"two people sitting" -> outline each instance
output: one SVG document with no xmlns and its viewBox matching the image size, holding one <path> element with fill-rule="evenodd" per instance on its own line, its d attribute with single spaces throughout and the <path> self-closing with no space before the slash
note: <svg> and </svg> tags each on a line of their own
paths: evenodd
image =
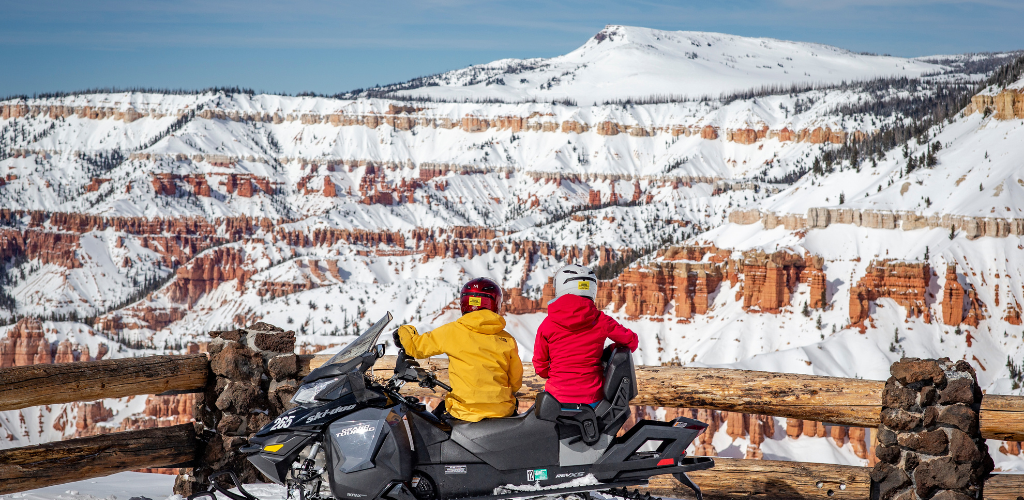
<svg viewBox="0 0 1024 500">
<path fill-rule="evenodd" d="M 499 313 L 503 297 L 500 287 L 489 278 L 477 278 L 464 285 L 460 293 L 461 319 L 420 335 L 412 325 L 402 325 L 396 333 L 396 341 L 413 358 L 425 358 L 443 353 L 448 355 L 451 391 L 445 397 L 445 405 L 435 413 L 446 413 L 456 419 L 473 422 L 488 418 L 513 416 L 517 410 L 516 392 L 522 387 L 523 369 L 515 339 L 504 330 L 506 323 Z M 596 405 L 603 399 L 601 358 L 606 340 L 626 346 L 633 352 L 638 346 L 638 336 L 598 309 L 595 304 L 598 281 L 592 270 L 585 266 L 569 265 L 555 273 L 555 299 L 548 303 L 548 315 L 539 326 L 534 346 L 533 362 L 537 375 L 548 380 L 544 389 L 561 402 Z"/>
</svg>

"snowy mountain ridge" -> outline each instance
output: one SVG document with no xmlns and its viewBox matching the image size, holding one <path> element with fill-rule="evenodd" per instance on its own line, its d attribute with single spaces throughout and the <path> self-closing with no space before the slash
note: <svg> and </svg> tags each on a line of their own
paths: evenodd
<svg viewBox="0 0 1024 500">
<path fill-rule="evenodd" d="M 856 54 L 819 45 L 611 26 L 576 51 L 560 58 L 494 62 L 479 74 L 451 72 L 450 82 L 386 90 L 407 97 L 298 97 L 222 92 L 176 95 L 137 92 L 72 95 L 0 101 L 0 321 L 18 324 L 0 327 L 0 363 L 23 361 L 49 349 L 67 359 L 103 352 L 116 357 L 202 349 L 210 331 L 263 321 L 294 330 L 303 353 L 344 344 L 385 311 L 424 330 L 455 317 L 456 290 L 469 276 L 489 276 L 505 287 L 507 324 L 527 360 L 551 290 L 547 279 L 565 262 L 591 265 L 600 272 L 603 309 L 641 335 L 637 362 L 716 366 L 885 379 L 889 364 L 901 356 L 952 357 L 977 363 L 982 386 L 992 393 L 1020 393 L 1004 359 L 1018 364 L 1023 343 L 1019 319 L 1022 285 L 1020 206 L 1018 82 L 1001 82 L 972 97 L 975 87 L 1005 55 L 970 55 L 968 64 L 937 56 L 944 64 Z M 8 436 L 53 439 L 63 408 L 50 413 L 0 417 Z M 667 99 L 630 103 L 590 104 L 651 93 L 701 95 L 702 78 L 735 90 L 756 90 L 724 99 Z M 820 88 L 791 88 L 811 62 L 836 73 Z M 946 227 L 953 216 L 967 220 L 1000 219 L 995 232 L 972 232 L 965 221 Z M 869 459 L 866 446 L 855 452 L 826 445 L 844 464 Z M 764 291 L 757 276 L 776 271 L 776 291 Z M 578 66 L 576 72 L 540 91 L 535 86 Z M 657 69 L 631 76 L 619 72 L 631 64 Z M 109 402 L 103 407 L 126 415 L 127 402 Z M 743 456 L 736 440 L 714 446 Z M 893 286 L 890 274 L 914 278 Z M 779 59 L 785 67 L 757 68 Z M 41 332 L 30 340 L 17 331 Z M 777 442 L 780 456 L 793 449 Z M 431 99 L 409 100 L 420 91 Z"/>
<path fill-rule="evenodd" d="M 793 86 L 832 84 L 884 77 L 906 76 L 915 78 L 944 71 L 947 67 L 920 60 L 853 53 L 847 50 L 820 44 L 763 38 L 751 38 L 717 33 L 657 30 L 630 26 L 609 25 L 573 52 L 548 59 L 505 59 L 374 89 L 402 95 L 454 101 L 492 99 L 511 102 L 571 99 L 581 104 L 657 96 L 696 99 L 721 95 L 762 86 L 786 88 Z"/>
</svg>

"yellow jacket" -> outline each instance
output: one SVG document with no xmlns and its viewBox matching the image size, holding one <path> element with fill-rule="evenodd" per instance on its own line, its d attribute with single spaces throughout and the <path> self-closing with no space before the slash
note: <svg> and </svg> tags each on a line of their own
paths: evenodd
<svg viewBox="0 0 1024 500">
<path fill-rule="evenodd" d="M 403 325 L 398 331 L 403 347 L 410 356 L 420 359 L 444 353 L 448 355 L 449 361 L 448 373 L 452 390 L 445 398 L 447 411 L 455 418 L 466 421 L 476 422 L 486 418 L 511 416 L 514 412 L 516 404 L 515 393 L 521 388 L 523 369 L 515 339 L 503 330 L 506 323 L 502 317 L 492 311 L 484 309 L 465 314 L 459 320 L 442 326 L 419 336 L 412 325 Z"/>
</svg>

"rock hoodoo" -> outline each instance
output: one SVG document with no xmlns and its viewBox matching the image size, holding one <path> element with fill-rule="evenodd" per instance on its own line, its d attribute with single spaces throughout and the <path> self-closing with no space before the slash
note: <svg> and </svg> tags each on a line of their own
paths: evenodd
<svg viewBox="0 0 1024 500">
<path fill-rule="evenodd" d="M 850 325 L 859 327 L 863 333 L 866 327 L 864 323 L 870 313 L 870 303 L 882 298 L 890 298 L 906 309 L 907 318 L 920 317 L 927 323 L 931 323 L 931 314 L 926 301 L 927 290 L 931 276 L 931 270 L 928 263 L 916 263 L 887 260 L 871 261 L 865 274 L 856 285 L 850 289 Z"/>
</svg>

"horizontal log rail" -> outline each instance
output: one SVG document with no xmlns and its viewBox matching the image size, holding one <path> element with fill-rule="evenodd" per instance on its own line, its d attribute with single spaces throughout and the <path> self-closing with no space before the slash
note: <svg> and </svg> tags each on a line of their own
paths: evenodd
<svg viewBox="0 0 1024 500">
<path fill-rule="evenodd" d="M 817 421 L 833 424 L 872 428 L 878 427 L 884 381 L 716 368 L 637 366 L 639 396 L 631 402 L 636 405 L 712 409 Z M 1012 441 L 1024 441 L 1024 397 L 991 395 L 983 398 L 980 419 L 981 432 L 985 438 Z M 544 380 L 536 375 L 530 363 L 524 363 L 524 384 L 517 396 L 522 400 L 532 400 L 544 386 Z M 447 382 L 447 359 L 442 359 L 420 360 L 423 367 L 436 371 L 441 380 Z M 395 361 L 394 356 L 386 356 L 374 365 L 373 372 L 377 377 L 389 377 Z M 303 371 L 320 366 L 329 359 L 330 355 L 302 356 Z M 411 384 L 406 392 L 421 397 L 437 394 Z"/>
<path fill-rule="evenodd" d="M 0 450 L 0 495 L 109 475 L 142 468 L 181 466 L 190 465 L 197 457 L 199 446 L 193 424 L 182 424 L 177 426 L 115 433 L 12 449 Z"/>
<path fill-rule="evenodd" d="M 205 354 L 171 355 L 68 363 L 44 364 L 7 368 L 0 368 L 0 411 L 24 408 L 34 406 L 150 394 L 201 389 L 205 386 L 209 373 L 209 363 Z"/>
<path fill-rule="evenodd" d="M 736 499 L 793 500 L 813 499 L 852 500 L 870 500 L 870 467 L 780 461 L 715 458 L 715 468 L 707 470 L 692 472 L 688 474 L 701 488 L 705 498 L 729 500 Z M 1024 474 L 992 474 L 986 480 L 983 490 L 984 500 L 1005 500 L 1018 498 L 1024 494 Z M 692 491 L 683 486 L 670 475 L 654 476 L 645 490 L 657 496 L 686 499 L 694 498 Z"/>
</svg>

